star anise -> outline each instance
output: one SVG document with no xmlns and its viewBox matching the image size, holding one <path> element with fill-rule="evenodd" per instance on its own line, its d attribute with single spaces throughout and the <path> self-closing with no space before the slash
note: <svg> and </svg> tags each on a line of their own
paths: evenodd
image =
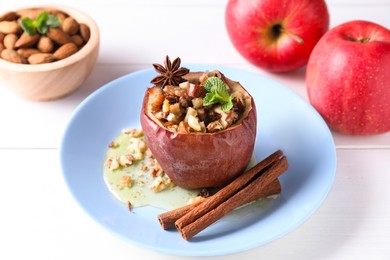
<svg viewBox="0 0 390 260">
<path fill-rule="evenodd" d="M 160 73 L 160 75 L 155 77 L 151 81 L 151 83 L 162 88 L 163 88 L 167 85 L 170 85 L 177 86 L 186 80 L 181 77 L 185 75 L 189 72 L 189 69 L 180 66 L 181 61 L 179 57 L 174 60 L 171 62 L 168 56 L 169 55 L 167 55 L 164 62 L 165 67 L 159 64 L 153 64 L 153 66 L 158 73 Z"/>
</svg>

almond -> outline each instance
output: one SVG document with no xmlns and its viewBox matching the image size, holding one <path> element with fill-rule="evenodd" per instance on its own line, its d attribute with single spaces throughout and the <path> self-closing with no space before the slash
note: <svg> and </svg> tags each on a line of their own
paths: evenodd
<svg viewBox="0 0 390 260">
<path fill-rule="evenodd" d="M 22 56 L 22 57 L 27 58 L 32 55 L 35 54 L 40 53 L 40 51 L 34 48 L 21 48 L 17 50 L 17 53 Z"/>
<path fill-rule="evenodd" d="M 61 25 L 63 23 L 67 16 L 67 15 L 61 12 L 59 12 L 56 14 L 57 18 L 61 21 Z"/>
<path fill-rule="evenodd" d="M 0 33 L 0 43 L 3 43 L 3 40 L 5 36 L 1 31 Z"/>
<path fill-rule="evenodd" d="M 58 28 L 49 28 L 49 29 L 46 35 L 52 40 L 57 43 L 61 45 L 68 43 L 72 41 L 69 35 L 68 36 L 65 32 Z"/>
<path fill-rule="evenodd" d="M 11 12 L 13 11 L 9 12 L 8 12 L 0 16 L 0 21 L 10 21 L 17 20 L 18 18 L 18 14 L 17 16 L 16 12 Z"/>
<path fill-rule="evenodd" d="M 68 16 L 63 12 L 57 9 L 53 8 L 44 8 L 44 10 L 50 14 L 57 16 L 58 19 L 58 16 L 66 16 L 64 17 Z"/>
<path fill-rule="evenodd" d="M 88 26 L 86 24 L 80 23 L 80 33 L 84 41 L 87 42 L 89 40 L 90 36 L 90 30 Z"/>
<path fill-rule="evenodd" d="M 18 36 L 15 34 L 7 34 L 4 38 L 3 43 L 5 47 L 5 48 L 9 49 L 13 49 L 15 48 L 15 44 L 18 39 Z"/>
<path fill-rule="evenodd" d="M 0 52 L 1 54 L 2 50 L 6 49 L 5 48 L 2 42 L 0 42 Z"/>
<path fill-rule="evenodd" d="M 26 63 L 26 60 L 21 56 L 14 50 L 10 49 L 4 49 L 1 53 L 1 58 L 7 61 L 15 63 L 19 63 L 21 64 Z"/>
<path fill-rule="evenodd" d="M 31 64 L 38 64 L 49 63 L 55 60 L 55 58 L 53 54 L 47 53 L 37 53 L 32 55 L 28 58 L 28 62 Z"/>
<path fill-rule="evenodd" d="M 83 46 L 84 42 L 83 38 L 79 35 L 78 34 L 71 36 L 73 42 L 79 47 Z"/>
<path fill-rule="evenodd" d="M 66 33 L 71 36 L 76 34 L 79 30 L 79 25 L 77 21 L 73 18 L 72 17 L 68 17 L 63 21 L 62 26 L 62 30 Z"/>
<path fill-rule="evenodd" d="M 70 56 L 78 51 L 78 49 L 75 43 L 71 42 L 63 45 L 55 51 L 53 55 L 57 60 L 61 60 L 66 58 Z"/>
<path fill-rule="evenodd" d="M 16 42 L 14 47 L 17 48 L 24 48 L 33 46 L 39 39 L 40 37 L 41 36 L 37 33 L 31 36 L 28 33 L 24 32 L 23 32 L 19 39 Z"/>
<path fill-rule="evenodd" d="M 21 29 L 16 21 L 1 21 L 0 24 L 0 32 L 6 34 L 15 34 L 19 32 L 20 30 Z"/>
<path fill-rule="evenodd" d="M 45 36 L 41 36 L 41 37 L 38 43 L 37 48 L 42 52 L 47 53 L 52 52 L 54 48 L 54 44 L 52 40 L 49 38 Z"/>
</svg>

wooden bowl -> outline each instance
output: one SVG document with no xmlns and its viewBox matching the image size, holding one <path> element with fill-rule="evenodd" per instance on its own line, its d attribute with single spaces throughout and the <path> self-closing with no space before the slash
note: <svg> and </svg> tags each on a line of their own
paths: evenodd
<svg viewBox="0 0 390 260">
<path fill-rule="evenodd" d="M 15 93 L 19 96 L 29 100 L 38 101 L 45 101 L 57 99 L 66 96 L 81 86 L 96 64 L 99 48 L 100 37 L 97 25 L 91 17 L 84 13 L 69 7 L 47 6 L 40 7 L 30 7 L 33 8 L 55 9 L 66 13 L 74 18 L 80 23 L 84 23 L 90 28 L 90 37 L 87 43 L 78 51 L 74 54 L 64 59 L 50 63 L 33 65 L 29 64 L 19 64 L 6 61 L 0 58 L 0 86 L 5 86 Z"/>
</svg>

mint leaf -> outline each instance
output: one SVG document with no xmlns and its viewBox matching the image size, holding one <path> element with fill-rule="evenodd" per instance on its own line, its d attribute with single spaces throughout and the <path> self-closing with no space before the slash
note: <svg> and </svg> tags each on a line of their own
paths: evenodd
<svg viewBox="0 0 390 260">
<path fill-rule="evenodd" d="M 206 93 L 206 95 L 204 99 L 203 100 L 203 106 L 206 106 L 218 103 L 219 101 L 215 94 L 213 93 Z"/>
<path fill-rule="evenodd" d="M 46 22 L 47 26 L 50 27 L 57 27 L 61 25 L 61 21 L 57 18 L 57 16 L 49 14 L 47 19 Z"/>
<path fill-rule="evenodd" d="M 209 77 L 206 81 L 204 81 L 203 85 L 205 90 L 207 91 L 205 92 L 211 92 L 211 90 L 213 86 L 212 82 Z"/>
<path fill-rule="evenodd" d="M 222 111 L 226 112 L 230 110 L 233 106 L 232 100 L 233 98 L 228 92 L 226 87 L 224 83 L 220 78 L 214 77 L 210 77 L 203 84 L 206 91 L 207 92 L 205 97 L 203 101 L 203 105 L 205 106 L 219 103 L 223 106 L 221 106 Z"/>
<path fill-rule="evenodd" d="M 219 99 L 220 100 L 224 102 L 228 102 L 230 97 L 230 96 L 227 90 L 225 85 L 224 84 L 222 85 L 215 85 L 213 89 L 213 91 Z"/>
<path fill-rule="evenodd" d="M 216 86 L 222 87 L 226 89 L 224 82 L 219 78 L 217 77 L 209 77 L 204 83 L 204 87 L 207 92 L 212 92 L 213 90 L 213 88 L 218 87 Z"/>
<path fill-rule="evenodd" d="M 45 24 L 48 17 L 48 13 L 46 12 L 41 12 L 38 16 L 35 22 L 35 24 L 38 30 L 39 31 L 41 27 Z"/>
<path fill-rule="evenodd" d="M 30 18 L 29 17 L 25 17 L 20 21 L 20 25 L 23 30 L 29 35 L 31 36 L 35 34 L 36 32 L 35 26 L 35 22 Z"/>
<path fill-rule="evenodd" d="M 46 12 L 41 12 L 36 19 L 37 20 L 34 20 L 28 17 L 23 18 L 20 23 L 21 26 L 23 30 L 29 34 L 30 36 L 35 34 L 37 30 L 41 35 L 46 34 L 49 28 L 52 27 L 58 27 L 61 23 L 59 19 L 54 15 L 49 14 Z"/>
<path fill-rule="evenodd" d="M 232 96 L 230 100 L 230 101 L 223 104 L 222 103 L 221 110 L 225 112 L 226 112 L 233 108 L 233 104 L 231 100 L 234 98 Z"/>
<path fill-rule="evenodd" d="M 37 31 L 41 34 L 42 34 L 42 35 L 47 33 L 48 29 L 48 27 L 45 23 L 43 24 L 39 27 L 37 27 Z"/>
</svg>

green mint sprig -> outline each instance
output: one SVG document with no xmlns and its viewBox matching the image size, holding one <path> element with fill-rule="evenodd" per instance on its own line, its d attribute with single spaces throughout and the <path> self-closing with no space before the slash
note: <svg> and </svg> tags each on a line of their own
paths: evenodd
<svg viewBox="0 0 390 260">
<path fill-rule="evenodd" d="M 221 105 L 221 110 L 225 112 L 229 111 L 233 106 L 232 99 L 233 101 L 233 96 L 231 96 L 228 92 L 226 87 L 224 83 L 220 78 L 216 77 L 210 77 L 203 84 L 206 91 L 207 92 L 205 97 L 203 101 L 203 105 L 205 106 L 220 103 Z"/>
<path fill-rule="evenodd" d="M 26 17 L 21 20 L 20 25 L 25 32 L 31 36 L 38 32 L 43 35 L 47 32 L 50 27 L 57 27 L 61 25 L 61 21 L 54 15 L 46 13 L 48 12 L 42 11 L 35 20 L 32 19 L 28 17 Z"/>
</svg>

